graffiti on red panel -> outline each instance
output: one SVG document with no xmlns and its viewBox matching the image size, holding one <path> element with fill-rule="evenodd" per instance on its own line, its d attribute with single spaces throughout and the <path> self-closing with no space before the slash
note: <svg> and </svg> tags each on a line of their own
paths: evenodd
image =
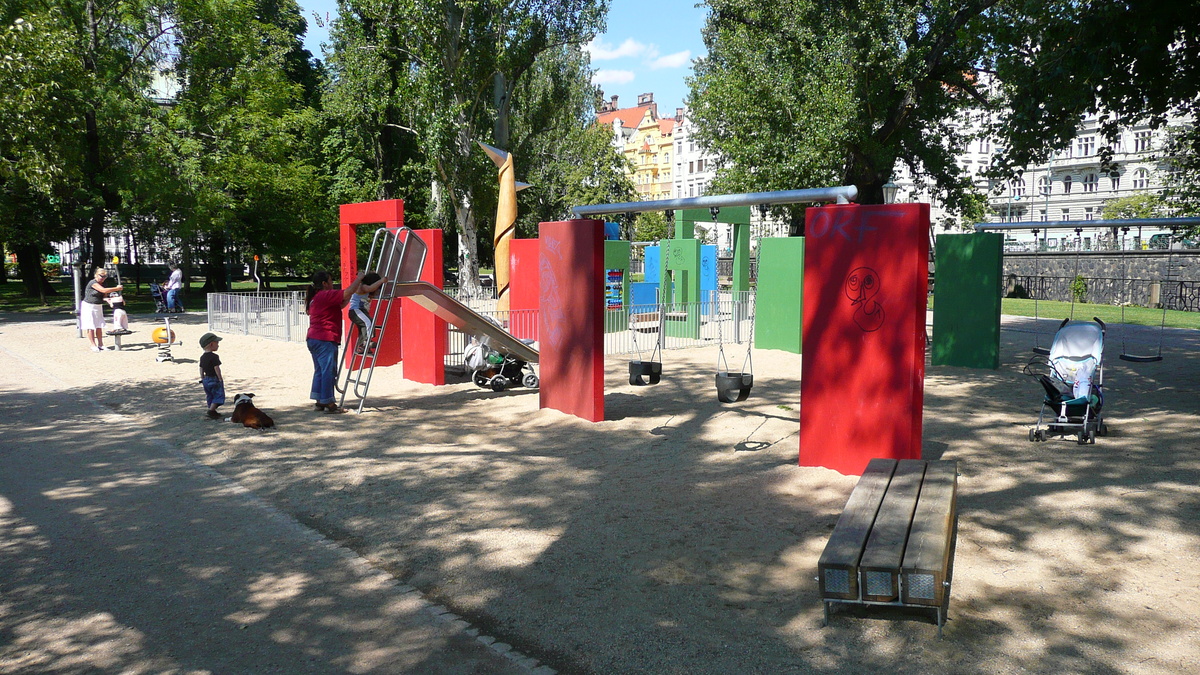
<svg viewBox="0 0 1200 675">
<path fill-rule="evenodd" d="M 865 332 L 873 332 L 877 330 L 883 325 L 885 317 L 884 308 L 873 298 L 880 291 L 880 282 L 878 273 L 874 269 L 867 267 L 858 267 L 851 271 L 845 280 L 845 294 L 851 300 L 851 304 L 855 309 L 852 320 Z"/>
</svg>

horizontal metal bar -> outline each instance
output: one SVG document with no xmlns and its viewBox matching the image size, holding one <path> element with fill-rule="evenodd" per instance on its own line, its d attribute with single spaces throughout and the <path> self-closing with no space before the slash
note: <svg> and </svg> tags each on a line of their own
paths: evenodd
<svg viewBox="0 0 1200 675">
<path fill-rule="evenodd" d="M 825 202 L 848 203 L 858 197 L 858 190 L 856 186 L 842 186 L 838 187 L 707 196 L 664 200 L 578 206 L 571 208 L 576 217 L 594 215 L 631 213 L 699 208 L 747 206 L 754 205 L 771 205 L 816 202 Z"/>
<path fill-rule="evenodd" d="M 1011 223 L 979 223 L 974 226 L 976 231 L 1023 231 L 1061 229 L 1100 229 L 1148 227 L 1154 227 L 1162 229 L 1180 229 L 1200 224 L 1200 217 L 1188 217 L 1186 218 L 1150 218 L 1099 220 L 1033 222 Z"/>
</svg>

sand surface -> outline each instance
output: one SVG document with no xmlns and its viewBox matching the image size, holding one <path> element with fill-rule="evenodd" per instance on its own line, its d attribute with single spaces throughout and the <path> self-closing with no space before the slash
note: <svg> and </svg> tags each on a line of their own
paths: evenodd
<svg viewBox="0 0 1200 675">
<path fill-rule="evenodd" d="M 156 363 L 149 317 L 135 317 L 122 352 L 91 353 L 68 319 L 32 321 L 10 316 L 0 323 L 0 348 L 114 411 L 143 421 L 146 434 L 183 450 L 470 621 L 481 629 L 564 673 L 1200 673 L 1200 336 L 1194 331 L 1168 330 L 1164 362 L 1141 365 L 1118 361 L 1121 343 L 1111 328 L 1106 357 L 1106 417 L 1112 435 L 1085 447 L 1064 438 L 1034 445 L 1026 440 L 1042 397 L 1035 381 L 1021 373 L 1033 341 L 1030 320 L 1006 317 L 1001 368 L 997 372 L 930 366 L 926 377 L 924 456 L 959 461 L 959 534 L 948 624 L 940 641 L 930 614 L 837 612 L 826 628 L 814 578 L 817 560 L 857 478 L 797 465 L 801 356 L 768 350 L 754 352 L 755 389 L 743 405 L 719 405 L 712 385 L 716 348 L 667 351 L 661 385 L 640 388 L 627 385 L 624 356 L 607 361 L 607 421 L 595 425 L 538 406 L 537 393 L 521 388 L 495 394 L 458 378 L 441 388 L 405 382 L 398 366 L 376 370 L 365 414 L 316 414 L 307 398 L 312 363 L 304 345 L 226 334 L 220 350 L 229 394 L 251 392 L 279 426 L 265 434 L 206 419 L 197 366 L 204 317 L 188 315 L 174 323 L 184 345 L 171 348 L 176 362 Z M 1131 329 L 1124 335 L 1144 352 L 1157 338 L 1157 329 Z"/>
</svg>

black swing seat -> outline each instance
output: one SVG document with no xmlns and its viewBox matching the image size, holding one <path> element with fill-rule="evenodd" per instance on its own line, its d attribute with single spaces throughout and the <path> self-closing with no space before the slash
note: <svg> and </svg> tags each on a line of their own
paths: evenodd
<svg viewBox="0 0 1200 675">
<path fill-rule="evenodd" d="M 1118 358 L 1124 361 L 1138 363 L 1145 363 L 1158 362 L 1163 360 L 1162 355 L 1148 356 L 1142 356 L 1126 354 L 1120 354 Z"/>
<path fill-rule="evenodd" d="M 1034 347 L 1031 351 L 1036 354 L 1048 356 L 1050 352 L 1049 348 L 1038 347 Z"/>
<path fill-rule="evenodd" d="M 662 363 L 654 361 L 644 361 L 634 360 L 629 363 L 629 381 L 630 385 L 639 386 L 659 384 L 662 371 Z"/>
<path fill-rule="evenodd" d="M 715 380 L 719 401 L 723 403 L 741 402 L 747 399 L 753 386 L 753 375 L 749 373 L 739 373 L 717 372 Z"/>
</svg>

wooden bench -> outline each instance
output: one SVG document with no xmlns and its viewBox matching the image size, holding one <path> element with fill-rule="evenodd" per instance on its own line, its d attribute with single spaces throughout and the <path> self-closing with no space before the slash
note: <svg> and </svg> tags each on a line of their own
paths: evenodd
<svg viewBox="0 0 1200 675">
<path fill-rule="evenodd" d="M 852 492 L 819 560 L 818 578 L 827 626 L 831 607 L 835 603 L 930 608 L 935 610 L 940 638 L 948 609 L 957 531 L 956 493 L 957 485 L 957 462 L 951 461 L 872 459 Z"/>
</svg>

